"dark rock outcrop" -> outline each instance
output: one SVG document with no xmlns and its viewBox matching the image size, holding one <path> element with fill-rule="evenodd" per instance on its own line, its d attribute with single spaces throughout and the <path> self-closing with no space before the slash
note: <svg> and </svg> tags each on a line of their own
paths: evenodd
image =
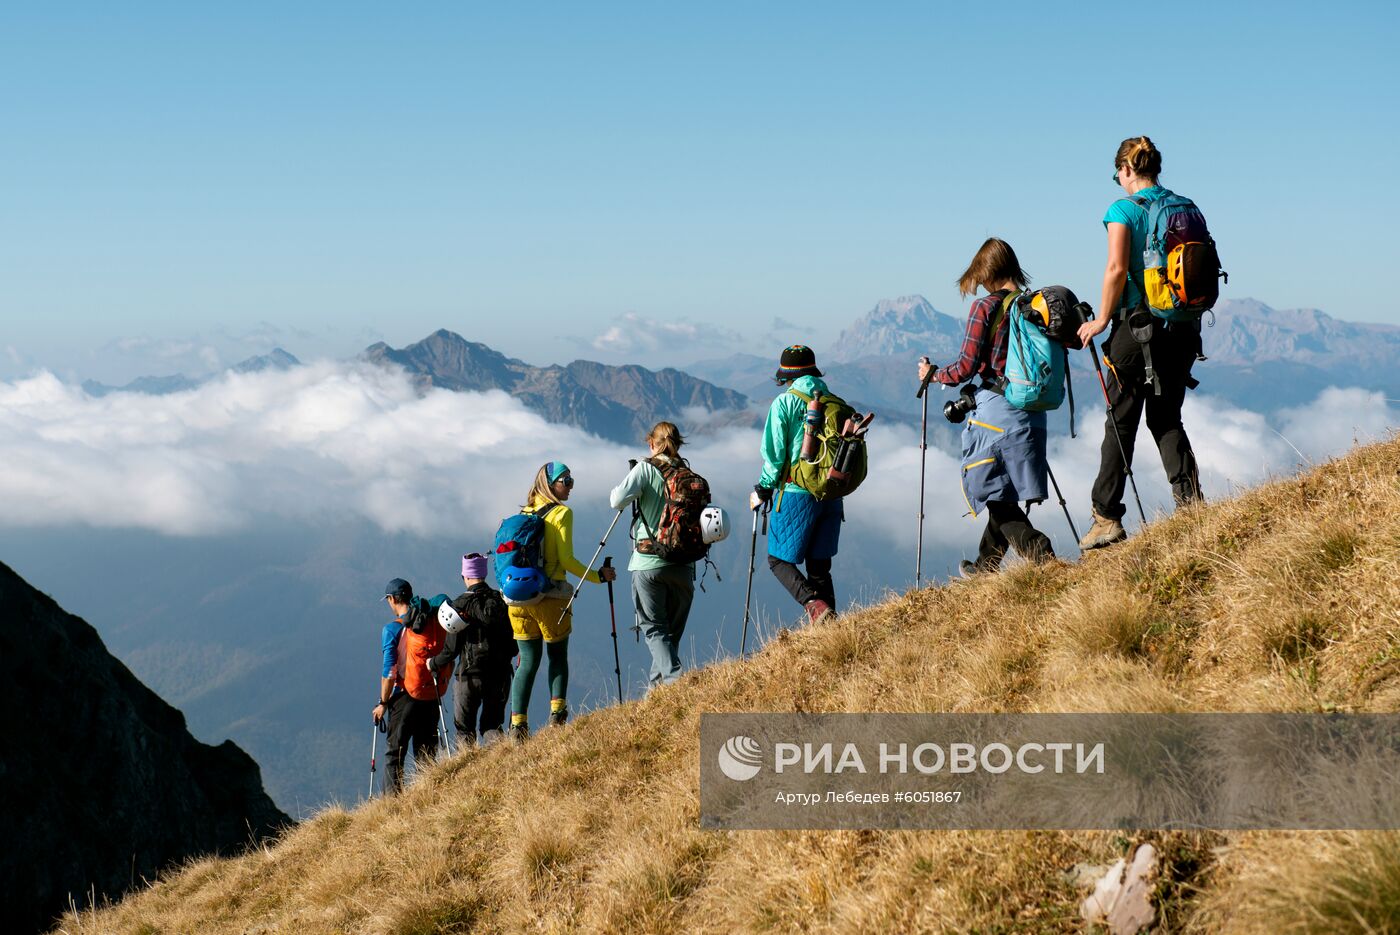
<svg viewBox="0 0 1400 935">
<path fill-rule="evenodd" d="M 422 385 L 461 391 L 503 390 L 552 423 L 572 425 L 613 441 L 635 444 L 659 419 L 680 420 L 688 407 L 706 411 L 712 424 L 747 419 L 747 397 L 671 368 L 655 371 L 635 365 L 615 366 L 580 360 L 565 366 L 536 367 L 446 330 L 438 330 L 423 340 L 398 350 L 380 342 L 366 349 L 361 356 L 370 362 L 401 367 L 414 375 Z"/>
<path fill-rule="evenodd" d="M 0 563 L 0 656 L 6 663 L 3 694 L 8 723 L 0 738 L 0 826 L 7 830 L 7 845 L 0 854 L 0 891 L 9 895 L 0 911 L 3 931 L 23 933 L 43 930 L 69 905 L 114 899 L 173 864 L 198 855 L 234 853 L 292 823 L 263 791 L 258 765 L 230 740 L 213 747 L 196 741 L 187 731 L 184 716 L 136 679 L 122 663 L 110 655 L 96 631 Z"/>
</svg>

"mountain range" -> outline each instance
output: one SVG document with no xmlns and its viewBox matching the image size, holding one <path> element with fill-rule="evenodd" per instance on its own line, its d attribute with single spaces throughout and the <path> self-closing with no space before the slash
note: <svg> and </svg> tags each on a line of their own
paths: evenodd
<svg viewBox="0 0 1400 935">
<path fill-rule="evenodd" d="M 1207 359 L 1192 370 L 1202 384 L 1199 392 L 1225 396 L 1242 408 L 1265 412 L 1307 402 L 1328 386 L 1361 387 L 1400 397 L 1400 326 L 1341 321 L 1315 309 L 1277 310 L 1248 298 L 1222 301 L 1207 320 L 1202 339 Z M 882 301 L 841 334 L 828 353 L 817 347 L 818 363 L 834 390 L 852 401 L 891 415 L 916 416 L 914 365 L 920 355 L 944 365 L 957 355 L 966 320 L 940 312 L 920 295 Z M 698 362 L 689 368 L 698 375 L 760 399 L 773 395 L 774 359 L 738 353 L 723 359 Z M 1076 357 L 1071 366 L 1081 369 L 1089 363 Z M 1075 371 L 1092 386 L 1093 376 Z"/>
<path fill-rule="evenodd" d="M 438 330 L 421 341 L 396 350 L 381 342 L 366 349 L 361 358 L 377 364 L 403 367 L 422 384 L 453 390 L 503 390 L 551 422 L 576 426 L 601 437 L 628 444 L 639 440 L 658 420 L 686 421 L 688 430 L 752 419 L 746 412 L 748 401 L 742 393 L 725 389 L 670 367 L 655 371 L 636 365 L 615 366 L 581 360 L 562 366 L 535 367 L 445 330 Z"/>
<path fill-rule="evenodd" d="M 688 431 L 756 421 L 752 406 L 773 396 L 775 359 L 747 353 L 693 363 L 685 371 L 577 360 L 566 365 L 534 366 L 446 330 L 439 330 L 398 350 L 382 342 L 365 349 L 359 359 L 408 371 L 422 385 L 461 391 L 502 390 L 551 422 L 571 425 L 616 442 L 631 443 L 660 419 L 684 420 Z M 1194 368 L 1203 393 L 1226 397 L 1242 408 L 1267 412 L 1304 403 L 1329 386 L 1356 386 L 1400 397 L 1400 326 L 1345 322 L 1316 309 L 1276 310 L 1254 299 L 1222 300 L 1204 331 L 1205 360 Z M 918 294 L 882 300 L 840 333 L 832 348 L 817 348 L 818 360 L 832 387 L 859 408 L 878 410 L 886 419 L 907 420 L 919 417 L 912 387 L 915 361 L 922 355 L 945 364 L 958 354 L 966 318 L 943 313 Z M 162 394 L 192 389 L 209 379 L 177 375 L 141 377 L 120 388 L 88 381 L 82 388 L 94 397 L 119 392 Z M 229 368 L 242 373 L 298 367 L 298 358 L 279 348 Z M 1076 357 L 1074 364 L 1081 369 L 1088 362 Z"/>
<path fill-rule="evenodd" d="M 422 388 L 437 387 L 455 391 L 503 390 L 552 423 L 571 425 L 612 441 L 634 443 L 659 420 L 685 421 L 688 432 L 753 420 L 745 396 L 671 368 L 652 370 L 636 365 L 613 366 L 579 359 L 567 365 L 533 366 L 442 328 L 418 342 L 396 349 L 382 342 L 369 346 L 358 358 L 372 364 L 400 368 L 410 373 Z M 81 387 L 89 396 L 100 397 L 119 392 L 162 395 L 196 389 L 218 374 L 197 378 L 177 374 L 166 376 L 142 376 L 118 388 L 88 380 Z M 255 356 L 228 369 L 234 373 L 248 373 L 288 369 L 302 365 L 296 357 L 278 347 L 267 355 Z"/>
<path fill-rule="evenodd" d="M 3 697 L 12 722 L 0 735 L 0 769 L 5 795 L 0 798 L 0 819 L 11 844 L 0 855 L 0 891 L 8 895 L 0 911 L 5 932 L 43 931 L 73 898 L 78 906 L 118 896 L 184 859 L 214 853 L 234 853 L 292 823 L 264 792 L 258 765 L 230 740 L 213 747 L 194 740 L 183 716 L 143 684 L 110 653 L 92 626 L 68 613 L 0 563 L 0 604 L 6 608 L 0 650 L 8 668 Z"/>
<path fill-rule="evenodd" d="M 197 388 L 214 377 L 190 377 L 182 373 L 165 376 L 141 376 L 122 386 L 112 386 L 92 380 L 83 381 L 81 387 L 88 396 L 101 397 L 114 393 L 124 392 L 154 395 L 165 395 Z M 301 361 L 278 346 L 267 354 L 251 357 L 228 368 L 228 372 L 239 373 L 254 373 L 288 369 L 301 365 Z"/>
</svg>

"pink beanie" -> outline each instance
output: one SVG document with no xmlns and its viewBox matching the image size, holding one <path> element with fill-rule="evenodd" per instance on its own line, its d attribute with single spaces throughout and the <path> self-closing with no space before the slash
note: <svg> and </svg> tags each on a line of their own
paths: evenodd
<svg viewBox="0 0 1400 935">
<path fill-rule="evenodd" d="M 475 552 L 462 556 L 462 574 L 464 578 L 477 579 L 484 579 L 487 574 L 488 556 Z"/>
</svg>

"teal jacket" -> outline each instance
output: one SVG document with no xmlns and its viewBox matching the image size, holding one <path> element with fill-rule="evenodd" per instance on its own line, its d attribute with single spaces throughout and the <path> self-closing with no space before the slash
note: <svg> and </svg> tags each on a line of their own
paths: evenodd
<svg viewBox="0 0 1400 935">
<path fill-rule="evenodd" d="M 800 457 L 806 408 L 807 403 L 786 389 L 771 404 L 765 425 L 761 447 L 763 468 L 759 481 L 760 486 L 774 488 L 780 477 L 786 477 L 789 468 Z M 810 396 L 817 392 L 828 395 L 831 391 L 820 377 L 804 376 L 794 381 L 789 387 Z M 785 486 L 786 492 L 798 491 L 802 489 L 789 481 Z"/>
</svg>

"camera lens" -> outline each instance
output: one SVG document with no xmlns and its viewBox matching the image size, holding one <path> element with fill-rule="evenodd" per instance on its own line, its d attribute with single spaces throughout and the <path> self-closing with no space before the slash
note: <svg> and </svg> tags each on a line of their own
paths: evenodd
<svg viewBox="0 0 1400 935">
<path fill-rule="evenodd" d="M 954 424 L 959 424 L 963 422 L 968 414 L 976 409 L 976 390 L 970 384 L 963 387 L 958 397 L 945 403 L 943 409 L 943 414 L 946 420 Z"/>
</svg>

